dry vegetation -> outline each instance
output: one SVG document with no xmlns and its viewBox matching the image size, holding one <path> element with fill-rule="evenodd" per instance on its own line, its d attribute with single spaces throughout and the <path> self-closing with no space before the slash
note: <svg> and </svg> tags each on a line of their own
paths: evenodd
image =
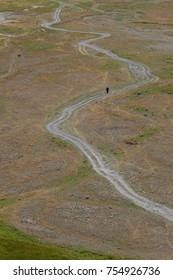
<svg viewBox="0 0 173 280">
<path fill-rule="evenodd" d="M 1 142 L 0 217 L 20 230 L 57 245 L 65 245 L 70 247 L 120 257 L 146 259 L 173 259 L 172 223 L 137 207 L 123 197 L 104 179 L 94 173 L 82 154 L 66 142 L 49 134 L 44 128 L 45 124 L 67 105 L 108 86 L 112 88 L 132 80 L 126 65 L 115 62 L 101 54 L 79 47 L 78 42 L 83 39 L 92 37 L 85 34 L 74 34 L 44 30 L 40 27 L 42 20 L 50 20 L 57 3 L 53 1 L 7 1 L 6 5 L 0 0 L 4 12 L 11 12 L 6 19 L 11 21 L 0 25 L 0 116 Z M 70 0 L 68 3 L 75 3 L 84 10 L 69 8 L 62 13 L 62 22 L 59 26 L 73 29 L 107 31 L 113 34 L 110 38 L 98 41 L 98 45 L 126 57 L 143 63 L 149 66 L 153 74 L 160 78 L 156 82 L 132 91 L 110 96 L 77 112 L 65 126 L 85 139 L 101 152 L 114 164 L 115 168 L 139 194 L 173 208 L 173 169 L 173 136 L 172 132 L 173 118 L 172 108 L 173 100 L 173 88 L 172 77 L 173 61 L 172 57 L 173 23 L 171 11 L 173 7 L 172 1 L 107 1 L 102 0 L 83 2 Z M 7 37 L 6 34 L 19 35 L 14 38 Z"/>
</svg>

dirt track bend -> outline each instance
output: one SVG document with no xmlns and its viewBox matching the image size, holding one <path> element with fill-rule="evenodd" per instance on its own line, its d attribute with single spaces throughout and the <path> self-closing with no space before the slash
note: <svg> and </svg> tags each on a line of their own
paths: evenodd
<svg viewBox="0 0 173 280">
<path fill-rule="evenodd" d="M 46 129 L 51 133 L 58 136 L 71 143 L 84 154 L 96 172 L 109 180 L 116 189 L 124 196 L 140 207 L 144 208 L 144 209 L 157 214 L 173 222 L 173 210 L 158 203 L 156 203 L 136 193 L 123 179 L 116 171 L 112 170 L 111 165 L 106 163 L 102 158 L 102 155 L 95 150 L 92 146 L 78 137 L 72 135 L 62 130 L 61 126 L 65 121 L 71 117 L 74 112 L 80 109 L 86 105 L 92 102 L 100 99 L 105 96 L 105 92 L 101 91 L 96 94 L 81 101 L 73 104 L 64 109 L 59 116 L 58 116 L 52 121 L 46 125 Z M 53 15 L 53 22 L 46 22 L 41 25 L 46 28 L 55 30 L 63 32 L 89 34 L 96 35 L 96 38 L 82 41 L 78 42 L 80 46 L 84 46 L 86 48 L 92 49 L 108 56 L 115 60 L 123 62 L 127 64 L 130 71 L 134 77 L 134 81 L 111 91 L 110 94 L 114 94 L 119 93 L 127 89 L 132 89 L 142 85 L 156 80 L 157 78 L 150 73 L 150 69 L 146 66 L 134 61 L 120 57 L 108 50 L 89 44 L 92 42 L 109 37 L 111 35 L 108 33 L 92 32 L 84 32 L 76 30 L 71 30 L 60 28 L 53 27 L 53 25 L 61 21 L 60 16 L 61 11 L 68 5 L 60 1 L 56 1 L 60 4 L 58 8 Z"/>
</svg>

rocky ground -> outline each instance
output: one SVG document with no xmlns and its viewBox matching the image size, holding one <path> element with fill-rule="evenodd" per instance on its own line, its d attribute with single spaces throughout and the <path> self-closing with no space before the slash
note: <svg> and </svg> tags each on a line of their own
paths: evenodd
<svg viewBox="0 0 173 280">
<path fill-rule="evenodd" d="M 47 6 L 43 0 L 39 4 L 44 7 L 27 6 L 22 9 L 10 10 L 10 7 L 4 7 L 4 13 L 0 17 L 0 58 L 1 62 L 0 77 L 0 121 L 1 137 L 0 146 L 1 168 L 0 189 L 1 201 L 7 201 L 5 207 L 1 208 L 1 217 L 23 231 L 49 242 L 87 250 L 131 258 L 148 259 L 173 259 L 172 249 L 173 245 L 173 226 L 171 222 L 144 210 L 134 205 L 119 194 L 109 182 L 94 173 L 82 154 L 69 144 L 49 134 L 44 128 L 45 124 L 63 108 L 72 102 L 106 87 L 115 88 L 133 79 L 125 65 L 112 61 L 103 55 L 78 46 L 79 41 L 89 37 L 85 34 L 73 34 L 44 30 L 41 26 L 42 20 L 51 20 L 52 13 L 57 6 L 54 2 Z M 116 95 L 105 95 L 104 99 L 88 106 L 76 113 L 66 125 L 66 128 L 83 138 L 101 152 L 107 161 L 112 163 L 115 168 L 138 193 L 173 209 L 173 180 L 172 169 L 173 165 L 172 136 L 173 117 L 172 108 L 173 101 L 172 88 L 172 43 L 173 25 L 171 13 L 172 1 L 138 1 L 106 1 L 97 0 L 84 3 L 76 2 L 83 10 L 69 7 L 63 11 L 61 26 L 72 29 L 106 31 L 112 33 L 111 37 L 97 42 L 98 45 L 126 57 L 148 65 L 158 80 L 152 84 Z"/>
</svg>

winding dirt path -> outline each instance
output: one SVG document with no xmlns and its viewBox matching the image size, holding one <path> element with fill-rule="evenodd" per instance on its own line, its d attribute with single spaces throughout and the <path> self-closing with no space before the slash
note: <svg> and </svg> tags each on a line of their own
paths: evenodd
<svg viewBox="0 0 173 280">
<path fill-rule="evenodd" d="M 15 51 L 14 53 L 10 54 L 10 60 L 9 58 L 10 62 L 9 68 L 7 72 L 8 73 L 1 74 L 0 76 L 0 80 L 2 80 L 8 77 L 12 74 L 14 73 L 15 69 L 16 53 Z M 3 39 L 4 37 L 4 45 L 6 48 L 10 48 L 9 44 L 8 43 L 10 38 L 14 38 L 17 36 L 10 34 L 8 34 L 0 33 L 0 35 Z M 1 12 L 0 15 L 0 21 L 1 25 L 6 23 L 7 22 L 9 21 L 5 19 L 8 18 L 8 13 L 5 13 Z"/>
<path fill-rule="evenodd" d="M 71 143 L 79 150 L 84 154 L 96 172 L 111 182 L 114 187 L 124 196 L 140 207 L 144 208 L 144 209 L 157 214 L 173 222 L 173 210 L 158 203 L 156 203 L 136 193 L 123 179 L 116 171 L 112 170 L 111 164 L 108 165 L 102 158 L 102 155 L 98 152 L 89 144 L 78 137 L 65 132 L 61 127 L 63 123 L 71 117 L 74 112 L 82 108 L 86 105 L 92 102 L 100 99 L 105 96 L 105 91 L 101 91 L 96 94 L 81 101 L 73 104 L 64 109 L 59 116 L 58 116 L 52 121 L 46 125 L 46 129 L 51 133 L 58 136 Z M 133 89 L 142 85 L 155 81 L 157 78 L 150 73 L 150 69 L 146 66 L 137 62 L 126 59 L 119 56 L 106 49 L 104 49 L 90 43 L 96 42 L 101 39 L 107 38 L 111 35 L 109 33 L 91 32 L 84 32 L 76 30 L 71 30 L 60 28 L 53 27 L 53 25 L 61 21 L 60 16 L 61 11 L 67 6 L 63 1 L 58 1 L 59 5 L 53 16 L 53 22 L 46 22 L 41 25 L 46 28 L 55 30 L 57 31 L 73 33 L 90 34 L 97 36 L 93 39 L 89 39 L 85 40 L 78 43 L 85 48 L 89 48 L 104 54 L 110 57 L 114 60 L 117 60 L 121 62 L 126 63 L 130 71 L 134 78 L 134 81 L 115 89 L 111 90 L 110 94 L 114 94 L 119 93 L 127 89 Z"/>
</svg>

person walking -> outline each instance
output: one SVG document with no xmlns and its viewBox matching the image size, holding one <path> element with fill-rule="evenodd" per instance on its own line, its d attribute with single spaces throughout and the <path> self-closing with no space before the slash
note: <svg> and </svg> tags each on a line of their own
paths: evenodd
<svg viewBox="0 0 173 280">
<path fill-rule="evenodd" d="M 106 92 L 108 95 L 109 91 L 109 87 L 106 88 Z"/>
</svg>

